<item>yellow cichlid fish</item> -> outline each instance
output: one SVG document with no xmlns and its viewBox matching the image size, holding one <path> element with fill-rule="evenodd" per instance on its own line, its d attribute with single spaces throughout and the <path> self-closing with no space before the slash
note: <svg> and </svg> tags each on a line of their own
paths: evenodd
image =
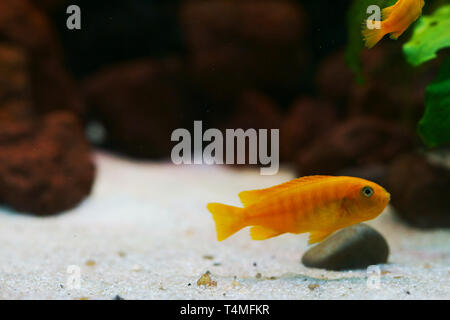
<svg viewBox="0 0 450 320">
<path fill-rule="evenodd" d="M 386 8 L 382 10 L 382 14 L 381 29 L 369 29 L 366 27 L 363 31 L 363 35 L 366 47 L 371 48 L 375 46 L 386 34 L 391 33 L 391 39 L 398 39 L 409 27 L 413 23 L 420 17 L 424 4 L 424 0 L 398 0 L 395 5 Z"/>
<path fill-rule="evenodd" d="M 309 244 L 319 242 L 337 230 L 355 224 L 375 218 L 384 210 L 390 199 L 390 194 L 383 188 L 375 183 L 360 178 L 337 176 L 306 176 L 266 189 L 240 192 L 239 196 L 244 208 L 230 206 L 218 203 L 209 203 L 207 207 L 211 213 L 216 224 L 217 240 L 222 241 L 243 228 L 251 226 L 250 233 L 253 240 L 263 240 L 287 233 L 310 233 Z"/>
</svg>

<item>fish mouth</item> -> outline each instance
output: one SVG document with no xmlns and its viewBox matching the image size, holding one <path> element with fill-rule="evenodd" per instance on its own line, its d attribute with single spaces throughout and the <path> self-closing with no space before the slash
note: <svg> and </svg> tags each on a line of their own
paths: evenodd
<svg viewBox="0 0 450 320">
<path fill-rule="evenodd" d="M 379 204 L 383 206 L 384 207 L 386 207 L 389 203 L 391 199 L 391 194 L 385 190 L 383 191 L 385 191 L 383 195 L 379 199 Z"/>
<path fill-rule="evenodd" d="M 391 198 L 391 195 L 386 189 L 382 188 L 382 191 L 383 189 L 385 195 L 387 199 L 387 202 L 390 202 Z"/>
</svg>

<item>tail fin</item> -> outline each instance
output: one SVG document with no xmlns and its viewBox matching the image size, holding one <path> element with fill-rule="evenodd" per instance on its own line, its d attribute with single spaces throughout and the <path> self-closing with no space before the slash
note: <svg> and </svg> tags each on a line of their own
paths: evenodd
<svg viewBox="0 0 450 320">
<path fill-rule="evenodd" d="M 211 213 L 216 224 L 217 237 L 218 241 L 224 240 L 246 226 L 244 223 L 243 214 L 244 208 L 235 207 L 218 203 L 209 203 L 207 207 Z"/>
<path fill-rule="evenodd" d="M 362 33 L 364 38 L 365 44 L 368 49 L 372 48 L 384 37 L 386 33 L 383 28 L 379 29 L 371 29 L 365 28 Z"/>
</svg>

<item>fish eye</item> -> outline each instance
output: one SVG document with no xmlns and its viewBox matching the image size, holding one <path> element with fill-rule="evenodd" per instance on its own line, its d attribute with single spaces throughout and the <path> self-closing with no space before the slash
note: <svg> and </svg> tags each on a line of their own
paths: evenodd
<svg viewBox="0 0 450 320">
<path fill-rule="evenodd" d="M 364 196 L 368 198 L 372 196 L 374 192 L 372 188 L 368 186 L 366 186 L 362 188 L 361 192 L 363 195 Z"/>
</svg>

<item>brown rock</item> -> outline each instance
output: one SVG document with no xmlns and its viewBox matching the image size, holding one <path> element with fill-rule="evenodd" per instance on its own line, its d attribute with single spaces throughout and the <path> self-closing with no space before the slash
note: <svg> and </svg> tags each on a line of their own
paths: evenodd
<svg viewBox="0 0 450 320">
<path fill-rule="evenodd" d="M 271 129 L 279 129 L 281 125 L 281 120 L 282 118 L 278 106 L 275 101 L 260 93 L 253 91 L 249 91 L 242 94 L 237 101 L 235 109 L 228 118 L 217 123 L 217 127 L 223 131 L 225 137 L 225 129 L 243 129 L 244 131 L 250 129 L 255 129 L 259 140 L 259 129 L 267 129 L 268 153 L 271 149 Z M 247 142 L 245 147 L 246 157 L 245 164 L 249 165 L 249 148 Z M 235 158 L 234 163 L 237 164 L 237 147 L 235 144 Z M 226 149 L 224 146 L 224 157 L 226 157 Z"/>
<path fill-rule="evenodd" d="M 239 95 L 244 89 L 262 89 L 269 88 L 274 91 L 296 91 L 305 65 L 305 56 L 302 47 L 302 40 L 305 27 L 305 16 L 302 9 L 296 2 L 287 0 L 231 0 L 193 0 L 185 2 L 180 11 L 181 24 L 184 31 L 188 48 L 192 79 L 197 85 L 208 92 L 211 96 L 220 98 Z"/>
<path fill-rule="evenodd" d="M 41 114 L 60 109 L 67 109 L 82 115 L 84 108 L 82 101 L 73 81 L 69 76 L 66 71 L 63 64 L 61 51 L 52 28 L 43 12 L 27 0 L 2 0 L 0 3 L 0 37 L 4 43 L 6 42 L 22 49 L 28 61 L 28 72 L 31 83 L 31 92 L 34 110 Z"/>
<path fill-rule="evenodd" d="M 94 167 L 90 158 L 90 152 L 77 118 L 70 113 L 59 113 L 51 114 L 40 119 L 38 115 L 44 111 L 36 108 L 37 104 L 33 91 L 37 89 L 33 84 L 32 78 L 35 65 L 30 60 L 30 54 L 35 51 L 34 43 L 26 43 L 27 39 L 9 45 L 4 44 L 0 45 L 0 71 L 2 75 L 0 84 L 0 202 L 19 211 L 25 211 L 41 215 L 52 214 L 71 208 L 89 194 L 94 178 Z M 9 32 L 16 38 L 20 35 L 20 27 L 16 30 L 13 23 Z M 5 12 L 0 12 L 0 33 L 4 31 L 2 18 L 5 18 Z M 52 85 L 51 81 L 40 86 Z M 22 9 L 29 8 L 25 5 Z M 0 7 L 5 4 L 1 2 Z"/>
<path fill-rule="evenodd" d="M 295 156 L 306 147 L 316 138 L 329 130 L 334 126 L 337 120 L 337 113 L 335 108 L 327 101 L 305 97 L 297 100 L 290 109 L 288 113 L 283 119 L 280 131 L 280 155 L 282 160 L 290 161 L 295 159 Z"/>
<path fill-rule="evenodd" d="M 253 128 L 257 130 L 260 129 L 279 129 L 281 125 L 281 114 L 278 106 L 276 102 L 270 98 L 259 92 L 253 91 L 246 91 L 237 99 L 236 106 L 231 109 L 230 116 L 226 120 L 216 123 L 218 127 L 223 127 L 232 129 L 236 129 L 240 128 L 245 129 Z"/>
<path fill-rule="evenodd" d="M 187 126 L 191 127 L 193 123 L 191 113 L 185 92 L 185 83 L 181 65 L 178 60 L 169 59 L 162 61 L 144 60 L 129 62 L 102 70 L 90 77 L 84 84 L 84 89 L 88 105 L 94 111 L 105 126 L 108 143 L 117 149 L 134 156 L 149 157 L 162 157 L 170 155 L 171 145 L 171 134 L 174 129 Z"/>
<path fill-rule="evenodd" d="M 368 165 L 379 163 L 385 163 L 393 159 L 397 154 L 411 149 L 413 145 L 413 139 L 411 134 L 403 128 L 389 122 L 372 117 L 354 117 L 332 128 L 329 132 L 315 140 L 309 149 L 299 153 L 297 163 L 298 170 L 300 175 L 321 174 L 334 174 L 339 170 L 347 167 Z"/>
<path fill-rule="evenodd" d="M 324 60 L 319 68 L 316 78 L 316 83 L 322 95 L 346 107 L 348 116 L 365 115 L 371 115 L 398 121 L 414 129 L 423 112 L 424 100 L 424 94 L 426 86 L 432 79 L 437 68 L 418 69 L 414 70 L 408 65 L 404 58 L 401 47 L 398 43 L 389 43 L 385 46 L 380 46 L 370 50 L 363 51 L 362 61 L 364 84 L 357 84 L 355 78 L 345 61 L 345 56 L 343 52 L 334 53 Z"/>
<path fill-rule="evenodd" d="M 31 86 L 29 77 L 27 60 L 23 50 L 21 48 L 9 45 L 2 44 L 0 47 L 0 72 L 2 76 L 0 79 L 0 123 L 4 123 L 10 121 L 17 121 L 32 116 Z"/>
<path fill-rule="evenodd" d="M 450 199 L 449 195 L 450 187 L 450 169 L 445 167 L 430 163 L 424 156 L 416 154 L 406 154 L 395 159 L 388 169 L 387 178 L 387 188 L 391 194 L 391 202 L 395 209 L 396 214 L 404 221 L 413 226 L 424 228 L 450 228 Z"/>
<path fill-rule="evenodd" d="M 330 99 L 336 103 L 346 103 L 349 95 L 354 86 L 355 78 L 351 70 L 345 62 L 345 51 L 339 51 L 330 55 L 323 60 L 320 65 L 316 75 L 316 85 L 319 89 L 321 95 Z"/>
<path fill-rule="evenodd" d="M 0 202 L 17 210 L 42 215 L 54 214 L 73 207 L 89 194 L 93 183 L 95 169 L 90 155 L 90 151 L 77 118 L 68 112 L 51 113 L 40 120 L 31 120 L 5 123 L 0 129 Z"/>
</svg>

